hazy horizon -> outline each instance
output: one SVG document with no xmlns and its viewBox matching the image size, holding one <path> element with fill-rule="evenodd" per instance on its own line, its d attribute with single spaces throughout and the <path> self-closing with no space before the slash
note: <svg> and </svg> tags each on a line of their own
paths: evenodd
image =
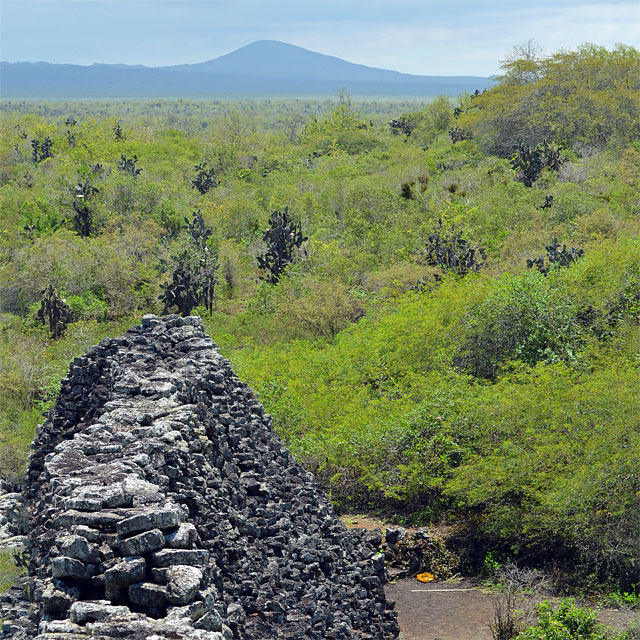
<svg viewBox="0 0 640 640">
<path fill-rule="evenodd" d="M 89 65 L 95 63 L 164 66 L 203 62 L 224 55 L 258 40 L 277 40 L 359 64 L 419 75 L 468 75 L 489 76 L 499 72 L 499 61 L 517 44 L 533 38 L 545 52 L 575 47 L 585 42 L 611 47 L 620 42 L 631 44 L 640 40 L 640 3 L 625 0 L 605 2 L 577 2 L 573 0 L 545 0 L 533 6 L 497 0 L 481 3 L 466 0 L 423 2 L 413 0 L 390 3 L 377 0 L 210 0 L 1 0 L 1 60 L 10 62 L 23 61 Z"/>
</svg>

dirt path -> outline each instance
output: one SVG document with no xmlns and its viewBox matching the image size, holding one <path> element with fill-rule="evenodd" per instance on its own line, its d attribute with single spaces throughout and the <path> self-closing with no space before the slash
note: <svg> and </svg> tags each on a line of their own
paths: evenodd
<svg viewBox="0 0 640 640">
<path fill-rule="evenodd" d="M 488 623 L 493 620 L 495 596 L 473 587 L 472 583 L 463 581 L 455 584 L 443 582 L 423 584 L 412 578 L 400 580 L 385 587 L 387 598 L 396 602 L 401 632 L 399 640 L 491 640 L 492 636 Z M 633 615 L 628 612 L 614 609 L 598 609 L 599 621 L 623 630 Z"/>
<path fill-rule="evenodd" d="M 492 640 L 488 624 L 493 617 L 493 604 L 492 597 L 476 589 L 472 589 L 470 583 L 464 582 L 453 584 L 439 582 L 423 584 L 414 579 L 404 579 L 388 585 L 385 589 L 388 598 L 396 602 L 401 632 L 400 640 Z"/>
</svg>

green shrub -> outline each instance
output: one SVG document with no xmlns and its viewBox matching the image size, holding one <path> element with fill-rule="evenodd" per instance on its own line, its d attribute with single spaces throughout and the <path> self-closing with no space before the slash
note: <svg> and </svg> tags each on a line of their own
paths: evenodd
<svg viewBox="0 0 640 640">
<path fill-rule="evenodd" d="M 581 341 L 581 328 L 575 321 L 576 310 L 574 302 L 568 297 L 559 281 L 546 282 L 542 273 L 534 272 L 500 278 L 496 288 L 480 306 L 471 310 L 463 320 L 465 328 L 462 344 L 454 360 L 456 367 L 479 378 L 496 379 L 508 360 L 518 360 L 530 365 L 574 360 Z"/>
<path fill-rule="evenodd" d="M 92 291 L 87 291 L 79 295 L 70 295 L 65 297 L 66 302 L 71 309 L 75 320 L 105 320 L 108 309 L 108 304 L 102 298 Z"/>
<path fill-rule="evenodd" d="M 579 374 L 563 364 L 523 368 L 504 375 L 494 385 L 479 387 L 459 409 L 473 427 L 474 453 L 454 470 L 444 489 L 444 494 L 456 502 L 464 519 L 473 517 L 473 536 L 493 548 L 515 553 L 520 561 L 539 565 L 552 559 L 556 567 L 566 567 L 579 583 L 590 575 L 601 583 L 607 580 L 627 590 L 637 579 L 636 558 L 640 556 L 640 542 L 634 533 L 640 526 L 640 461 L 630 453 L 640 446 L 640 400 L 637 393 L 640 377 L 635 365 L 616 355 L 617 346 L 612 345 L 606 351 L 607 365 Z"/>
<path fill-rule="evenodd" d="M 628 591 L 624 591 L 620 589 L 606 596 L 605 601 L 608 605 L 617 608 L 622 608 L 627 607 L 636 609 L 640 608 L 640 585 L 634 585 L 632 589 Z"/>
<path fill-rule="evenodd" d="M 336 283 L 312 282 L 304 294 L 297 296 L 292 291 L 278 304 L 277 317 L 284 327 L 288 325 L 292 334 L 301 334 L 305 337 L 309 335 L 331 340 L 351 323 L 356 321 L 365 315 L 364 309 L 342 284 Z"/>
<path fill-rule="evenodd" d="M 546 601 L 536 606 L 537 624 L 533 626 L 516 636 L 516 640 L 623 640 L 628 637 L 624 632 L 617 632 L 598 623 L 596 613 L 591 609 L 577 607 L 573 599 L 565 599 L 555 608 Z"/>
<path fill-rule="evenodd" d="M 47 235 L 61 227 L 63 220 L 58 211 L 48 200 L 43 197 L 36 197 L 35 199 L 24 201 L 20 206 L 19 214 L 20 214 L 19 225 L 25 228 L 30 226 L 33 230 L 33 236 L 43 235 Z"/>
<path fill-rule="evenodd" d="M 482 570 L 483 560 L 515 560 L 521 566 L 552 566 L 580 590 L 592 586 L 629 593 L 638 579 L 640 512 L 639 414 L 640 292 L 639 144 L 637 114 L 630 108 L 637 91 L 637 52 L 621 46 L 612 52 L 587 47 L 540 61 L 508 60 L 506 77 L 495 88 L 464 101 L 455 123 L 446 97 L 427 104 L 377 101 L 355 106 L 343 94 L 338 105 L 308 100 L 226 104 L 221 101 L 46 103 L 5 101 L 0 140 L 0 309 L 11 312 L 11 321 L 0 323 L 0 475 L 20 475 L 36 425 L 51 402 L 70 360 L 107 335 L 118 335 L 145 312 L 161 312 L 159 285 L 171 275 L 170 257 L 179 251 L 183 216 L 199 206 L 224 270 L 223 292 L 212 311 L 200 306 L 208 330 L 241 377 L 255 386 L 288 446 L 330 493 L 338 507 L 383 510 L 407 523 L 456 522 L 466 541 L 465 566 Z M 271 212 L 289 205 L 309 237 L 305 259 L 289 266 L 276 287 L 261 281 L 256 261 Z M 488 256 L 482 271 L 461 277 L 424 264 L 424 246 L 439 218 L 464 231 L 468 246 L 451 237 L 463 254 L 481 242 Z M 516 181 L 508 160 L 520 138 L 533 149 L 545 139 L 564 143 L 568 159 L 557 173 L 544 169 L 531 189 Z M 78 320 L 55 342 L 25 317 L 49 282 L 64 293 Z M 545 278 L 524 269 L 525 257 L 541 255 L 546 240 L 556 237 L 585 249 L 584 256 Z M 92 233 L 82 239 L 72 232 L 69 193 L 80 177 L 101 188 L 91 205 Z M 220 184 L 204 193 L 191 188 L 195 165 L 206 158 Z M 31 138 L 55 140 L 55 158 L 32 164 Z M 121 156 L 144 158 L 144 170 L 136 179 L 116 167 Z M 411 136 L 392 136 L 385 123 L 410 112 Z M 474 133 L 473 139 L 452 143 L 446 132 L 454 126 Z M 64 120 L 73 112 L 75 146 L 69 145 Z M 126 130 L 125 140 L 114 140 L 116 121 Z M 413 185 L 410 200 L 400 197 L 401 184 Z M 546 195 L 553 196 L 553 206 L 540 210 Z M 309 123 L 300 137 L 295 121 Z M 493 148 L 503 159 L 480 152 Z"/>
</svg>

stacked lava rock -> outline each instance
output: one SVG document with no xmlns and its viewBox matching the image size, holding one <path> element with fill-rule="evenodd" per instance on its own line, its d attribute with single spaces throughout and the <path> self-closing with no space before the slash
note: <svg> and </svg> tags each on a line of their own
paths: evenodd
<svg viewBox="0 0 640 640">
<path fill-rule="evenodd" d="M 29 471 L 27 501 L 31 515 L 29 539 L 34 626 L 23 636 L 47 640 L 69 640 L 83 637 L 223 640 L 232 638 L 262 640 L 294 638 L 379 640 L 398 637 L 396 617 L 383 593 L 384 565 L 377 534 L 351 533 L 334 517 L 329 501 L 274 434 L 267 415 L 249 387 L 240 382 L 203 331 L 199 318 L 144 316 L 142 324 L 114 340 L 106 340 L 72 363 L 56 405 L 36 438 Z M 20 626 L 10 621 L 5 626 L 18 638 Z"/>
</svg>

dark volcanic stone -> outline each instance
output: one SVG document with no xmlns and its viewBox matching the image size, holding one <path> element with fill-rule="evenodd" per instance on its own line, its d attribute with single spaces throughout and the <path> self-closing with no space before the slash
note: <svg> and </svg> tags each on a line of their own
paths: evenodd
<svg viewBox="0 0 640 640">
<path fill-rule="evenodd" d="M 52 576 L 59 578 L 73 578 L 80 581 L 87 580 L 96 573 L 97 569 L 95 565 L 86 565 L 78 559 L 63 556 L 54 558 L 51 560 Z"/>
<path fill-rule="evenodd" d="M 132 603 L 145 607 L 162 608 L 166 602 L 166 587 L 152 583 L 144 582 L 130 585 L 128 589 L 129 598 Z"/>
<path fill-rule="evenodd" d="M 154 551 L 163 547 L 165 540 L 163 533 L 157 528 L 152 530 L 136 535 L 121 541 L 118 546 L 123 555 L 128 556 L 142 555 L 149 552 Z"/>
<path fill-rule="evenodd" d="M 193 600 L 197 593 L 202 581 L 203 575 L 202 571 L 195 567 L 189 566 L 173 566 L 168 569 L 166 574 L 167 586 L 167 597 L 170 602 L 175 605 L 185 605 L 189 603 Z"/>
<path fill-rule="evenodd" d="M 116 528 L 118 534 L 123 536 L 142 531 L 146 531 L 157 528 L 160 529 L 166 529 L 174 527 L 178 525 L 180 521 L 180 515 L 178 511 L 174 509 L 157 510 L 140 513 L 117 523 Z"/>
<path fill-rule="evenodd" d="M 146 569 L 146 564 L 143 558 L 128 557 L 104 572 L 105 583 L 118 587 L 125 587 L 129 585 L 140 581 L 145 577 Z"/>
<path fill-rule="evenodd" d="M 128 607 L 114 606 L 106 601 L 90 601 L 88 602 L 75 602 L 70 609 L 70 621 L 76 624 L 83 625 L 89 622 L 106 620 L 112 617 L 120 616 L 129 613 Z"/>
<path fill-rule="evenodd" d="M 42 595 L 42 600 L 45 611 L 51 613 L 57 613 L 66 611 L 71 606 L 73 602 L 79 599 L 80 595 L 79 589 L 68 586 L 59 580 L 55 580 L 48 584 Z"/>
<path fill-rule="evenodd" d="M 209 552 L 205 550 L 166 549 L 152 553 L 152 561 L 156 567 L 170 567 L 176 565 L 206 565 L 209 559 Z"/>
<path fill-rule="evenodd" d="M 77 559 L 85 563 L 92 563 L 96 564 L 100 562 L 100 556 L 96 544 L 90 544 L 86 538 L 76 535 L 69 535 L 58 539 L 57 542 L 62 555 Z"/>
<path fill-rule="evenodd" d="M 138 639 L 155 637 L 176 640 L 321 640 L 325 638 L 391 640 L 399 635 L 395 612 L 384 596 L 385 571 L 379 536 L 347 531 L 311 475 L 298 465 L 272 430 L 271 421 L 251 389 L 239 380 L 203 330 L 200 318 L 149 317 L 117 339 L 106 339 L 72 363 L 57 400 L 35 440 L 29 468 L 25 502 L 29 511 L 30 587 L 34 602 L 8 607 L 12 625 L 18 625 L 17 640 L 80 640 L 85 637 Z"/>
<path fill-rule="evenodd" d="M 186 549 L 191 548 L 196 541 L 197 537 L 197 531 L 194 525 L 189 523 L 182 524 L 173 532 L 166 534 L 166 540 L 167 546 L 171 548 Z"/>
</svg>

